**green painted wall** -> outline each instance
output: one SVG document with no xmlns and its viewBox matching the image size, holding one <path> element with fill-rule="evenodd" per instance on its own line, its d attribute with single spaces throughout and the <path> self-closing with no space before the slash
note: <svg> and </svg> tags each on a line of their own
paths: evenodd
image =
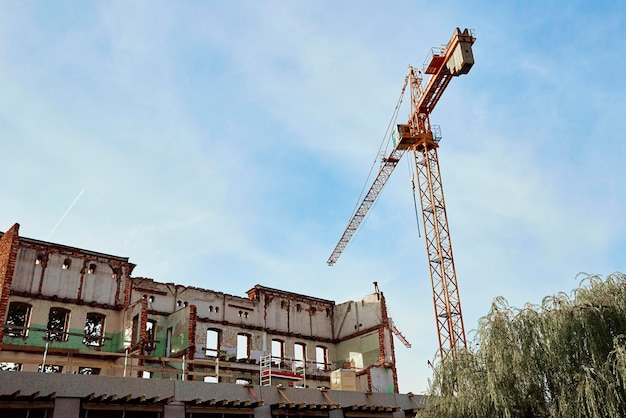
<svg viewBox="0 0 626 418">
<path fill-rule="evenodd" d="M 6 344 L 11 344 L 25 346 L 45 346 L 47 342 L 54 347 L 84 350 L 94 349 L 96 347 L 87 346 L 83 343 L 84 329 L 80 329 L 70 328 L 68 331 L 70 335 L 68 335 L 67 341 L 55 341 L 51 342 L 46 340 L 46 325 L 38 324 L 31 324 L 28 334 L 26 338 L 18 337 L 13 337 L 5 335 L 2 342 Z M 115 333 L 105 333 L 105 341 L 100 351 L 107 352 L 115 352 L 119 351 L 120 341 L 123 340 L 123 332 Z"/>
<path fill-rule="evenodd" d="M 364 368 L 372 364 L 378 364 L 379 358 L 379 348 L 378 331 L 376 331 L 371 333 L 344 341 L 338 344 L 336 350 L 336 359 L 334 363 L 335 370 L 343 366 L 343 362 L 348 360 L 350 356 L 350 352 L 361 353 L 363 360 L 363 366 Z"/>
</svg>

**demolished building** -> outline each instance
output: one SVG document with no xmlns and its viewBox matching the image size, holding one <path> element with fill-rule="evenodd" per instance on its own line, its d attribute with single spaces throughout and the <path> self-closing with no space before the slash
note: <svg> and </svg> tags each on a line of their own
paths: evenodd
<svg viewBox="0 0 626 418">
<path fill-rule="evenodd" d="M 145 378 L 145 382 L 168 380 L 180 385 L 231 384 L 262 388 L 284 398 L 281 405 L 291 405 L 284 391 L 302 388 L 298 396 L 311 390 L 305 389 L 349 391 L 381 395 L 388 394 L 389 404 L 367 403 L 374 408 L 389 414 L 416 409 L 419 403 L 398 393 L 392 326 L 388 316 L 384 295 L 378 290 L 360 300 L 341 303 L 259 285 L 255 285 L 242 297 L 204 289 L 131 276 L 135 265 L 125 258 L 19 236 L 19 224 L 0 235 L 0 315 L 4 325 L 0 330 L 0 369 L 8 371 L 58 373 L 66 375 L 98 375 L 103 379 Z M 18 402 L 17 398 L 0 392 L 0 409 L 4 395 L 6 402 Z M 174 396 L 162 405 L 182 401 Z M 80 405 L 85 403 L 84 396 L 75 395 Z M 398 406 L 398 396 L 403 396 L 403 407 Z M 323 401 L 327 407 L 339 404 Z"/>
</svg>

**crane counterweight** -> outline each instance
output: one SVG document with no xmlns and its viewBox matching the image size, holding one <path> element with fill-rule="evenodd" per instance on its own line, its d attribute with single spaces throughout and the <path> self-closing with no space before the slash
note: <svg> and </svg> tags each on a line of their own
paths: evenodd
<svg viewBox="0 0 626 418">
<path fill-rule="evenodd" d="M 442 361 L 448 356 L 455 356 L 457 349 L 466 347 L 466 340 L 447 217 L 437 151 L 441 137 L 439 126 L 431 125 L 429 117 L 452 78 L 469 72 L 474 63 L 472 48 L 475 38 L 472 30 L 456 28 L 449 42 L 445 46 L 433 49 L 423 71 L 411 66 L 404 85 L 408 82 L 411 98 L 411 109 L 407 124 L 396 125 L 391 137 L 393 148 L 389 155 L 381 160 L 381 166 L 367 194 L 354 213 L 338 243 L 326 263 L 333 265 L 344 250 L 405 152 L 412 151 L 419 192 L 434 306 L 439 342 L 440 353 Z M 430 75 L 427 85 L 422 87 L 423 74 Z"/>
</svg>

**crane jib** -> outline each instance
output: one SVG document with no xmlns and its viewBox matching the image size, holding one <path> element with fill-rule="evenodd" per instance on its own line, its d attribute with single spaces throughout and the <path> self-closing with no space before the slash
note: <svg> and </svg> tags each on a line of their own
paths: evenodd
<svg viewBox="0 0 626 418">
<path fill-rule="evenodd" d="M 335 263 L 347 245 L 384 186 L 404 153 L 406 149 L 401 149 L 395 148 L 388 157 L 384 158 L 374 181 L 368 192 L 351 219 L 338 243 L 328 259 L 327 263 L 330 267 Z"/>
</svg>

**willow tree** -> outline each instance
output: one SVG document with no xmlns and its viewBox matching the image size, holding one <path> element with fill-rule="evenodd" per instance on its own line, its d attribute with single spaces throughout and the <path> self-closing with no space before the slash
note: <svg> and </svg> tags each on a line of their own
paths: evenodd
<svg viewBox="0 0 626 418">
<path fill-rule="evenodd" d="M 496 299 L 487 315 L 480 320 L 472 348 L 458 353 L 455 360 L 436 365 L 428 407 L 419 413 L 419 417 L 626 417 L 626 275 L 617 273 L 603 279 L 598 276 L 586 276 L 579 287 L 571 295 L 561 294 L 544 298 L 540 306 L 528 305 L 521 309 L 510 308 L 503 298 Z"/>
</svg>

